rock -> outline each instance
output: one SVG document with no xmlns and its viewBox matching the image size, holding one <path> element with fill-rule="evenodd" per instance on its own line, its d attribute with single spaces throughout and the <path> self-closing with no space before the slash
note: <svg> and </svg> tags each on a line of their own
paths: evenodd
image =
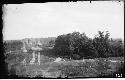
<svg viewBox="0 0 125 80">
<path fill-rule="evenodd" d="M 56 59 L 54 62 L 58 62 L 62 60 L 63 59 L 59 57 L 57 58 Z"/>
<path fill-rule="evenodd" d="M 108 60 L 111 62 L 117 62 L 119 61 L 112 60 Z"/>
</svg>

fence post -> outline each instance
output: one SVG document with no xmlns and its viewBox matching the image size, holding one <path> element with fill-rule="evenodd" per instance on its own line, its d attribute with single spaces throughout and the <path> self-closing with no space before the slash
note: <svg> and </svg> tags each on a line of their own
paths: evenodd
<svg viewBox="0 0 125 80">
<path fill-rule="evenodd" d="M 40 66 L 40 52 L 38 52 L 38 63 Z"/>
</svg>

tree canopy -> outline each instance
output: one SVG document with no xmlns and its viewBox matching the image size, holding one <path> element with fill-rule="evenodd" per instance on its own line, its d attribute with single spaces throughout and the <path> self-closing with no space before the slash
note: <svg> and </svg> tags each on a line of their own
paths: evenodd
<svg viewBox="0 0 125 80">
<path fill-rule="evenodd" d="M 75 32 L 67 34 L 60 35 L 56 38 L 54 47 L 55 53 L 58 56 L 65 57 L 65 56 L 69 58 L 76 59 L 89 58 L 104 57 L 120 56 L 123 56 L 124 50 L 123 51 L 123 46 L 120 45 L 123 44 L 119 42 L 119 44 L 117 41 L 115 44 L 117 43 L 117 47 L 114 45 L 112 45 L 110 44 L 114 42 L 109 38 L 110 34 L 107 30 L 105 34 L 104 35 L 104 30 L 103 32 L 99 31 L 98 30 L 98 35 L 95 36 L 94 39 L 92 39 L 86 36 L 86 34 L 84 33 Z"/>
</svg>

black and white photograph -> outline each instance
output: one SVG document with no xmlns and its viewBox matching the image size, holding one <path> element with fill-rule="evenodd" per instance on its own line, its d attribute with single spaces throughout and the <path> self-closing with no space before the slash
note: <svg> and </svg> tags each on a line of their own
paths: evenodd
<svg viewBox="0 0 125 80">
<path fill-rule="evenodd" d="M 96 78 L 124 78 L 124 1 L 77 1 L 75 2 L 57 2 L 35 3 L 9 4 L 5 4 L 2 6 L 3 16 L 2 14 L 3 26 L 3 31 L 2 29 L 3 37 L 3 43 L 5 54 L 4 52 L 7 74 L 7 76 L 11 78 L 28 78 L 53 79 L 73 79 Z"/>
</svg>

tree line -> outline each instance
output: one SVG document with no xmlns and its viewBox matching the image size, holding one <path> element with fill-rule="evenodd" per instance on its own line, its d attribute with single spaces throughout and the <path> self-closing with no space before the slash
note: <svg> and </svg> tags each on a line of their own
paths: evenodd
<svg viewBox="0 0 125 80">
<path fill-rule="evenodd" d="M 98 31 L 98 33 L 93 39 L 88 37 L 87 37 L 85 33 L 76 32 L 60 35 L 56 38 L 55 43 L 53 50 L 54 50 L 54 55 L 65 58 L 75 59 L 92 58 L 96 58 L 103 57 L 101 58 L 112 57 L 119 57 L 124 56 L 124 43 L 123 45 L 122 40 L 120 41 L 121 40 L 117 41 L 111 39 L 113 38 L 109 38 L 110 36 L 110 34 L 107 30 L 105 34 L 104 35 L 104 31 L 102 32 L 103 31 Z"/>
<path fill-rule="evenodd" d="M 101 58 L 112 57 L 119 57 L 124 56 L 124 44 L 122 40 L 115 40 L 111 38 L 110 39 L 110 34 L 107 30 L 104 35 L 104 31 L 102 32 L 103 31 L 98 31 L 98 33 L 93 39 L 88 37 L 85 33 L 75 32 L 70 33 L 66 34 L 60 35 L 54 40 L 49 40 L 47 44 L 45 45 L 41 45 L 44 46 L 49 47 L 53 47 L 53 49 L 47 52 L 54 56 L 56 56 L 66 58 L 76 59 L 91 58 L 98 58 L 103 57 Z M 10 51 L 21 50 L 21 49 L 23 46 L 23 44 L 21 40 L 13 40 L 11 41 L 5 41 L 4 44 L 4 48 L 6 52 Z"/>
<path fill-rule="evenodd" d="M 13 51 L 20 50 L 22 50 L 20 49 L 24 46 L 23 45 L 22 41 L 18 40 L 9 40 L 11 41 L 6 41 L 3 43 L 5 52 Z"/>
</svg>

